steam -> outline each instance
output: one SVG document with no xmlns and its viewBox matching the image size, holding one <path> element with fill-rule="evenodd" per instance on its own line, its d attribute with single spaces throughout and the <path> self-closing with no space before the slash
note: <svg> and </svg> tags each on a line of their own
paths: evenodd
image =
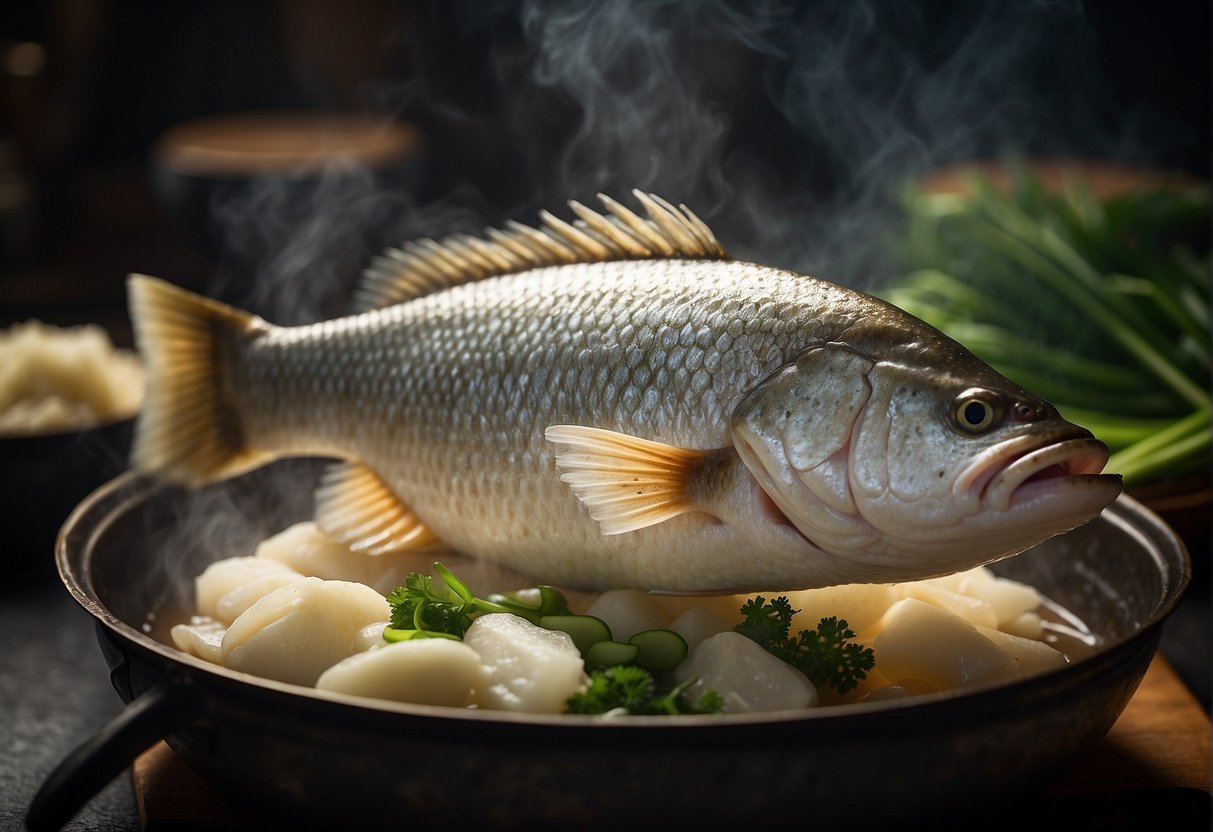
<svg viewBox="0 0 1213 832">
<path fill-rule="evenodd" d="M 252 555 L 258 543 L 291 523 L 312 516 L 312 495 L 309 488 L 300 484 L 315 480 L 319 466 L 315 460 L 282 460 L 235 480 L 195 489 L 183 489 L 173 486 L 143 489 L 146 503 L 127 503 L 124 508 L 141 525 L 137 541 L 130 545 L 154 554 L 153 558 L 140 555 L 141 567 L 155 574 L 141 574 L 133 584 L 143 598 L 135 610 L 125 616 L 132 623 L 148 612 L 149 629 L 157 629 L 157 637 L 168 642 L 168 627 L 186 621 L 195 609 L 194 580 L 214 560 Z"/>
<path fill-rule="evenodd" d="M 451 12 L 455 37 L 485 45 L 487 74 L 496 84 L 488 112 L 460 106 L 425 76 L 397 83 L 377 78 L 365 96 L 382 112 L 407 119 L 419 112 L 488 148 L 488 170 L 457 171 L 436 195 L 345 166 L 318 181 L 308 175 L 269 183 L 220 207 L 229 248 L 216 283 L 221 288 L 257 276 L 248 300 L 286 324 L 338 315 L 363 265 L 383 247 L 417 236 L 481 230 L 507 216 L 531 223 L 540 207 L 560 211 L 570 197 L 589 202 L 600 190 L 619 198 L 638 187 L 686 204 L 710 222 L 732 254 L 862 287 L 883 280 L 880 242 L 900 186 L 932 168 L 1009 153 L 1124 158 L 1147 144 L 1143 120 L 1115 122 L 1094 39 L 1078 0 L 1022 0 L 1004 3 L 963 2 L 938 11 L 917 4 L 768 2 L 737 4 L 721 0 L 525 0 L 477 4 L 475 16 Z"/>
<path fill-rule="evenodd" d="M 740 4 L 720 0 L 524 0 L 476 4 L 474 16 L 451 10 L 453 48 L 484 49 L 491 94 L 477 89 L 477 104 L 459 105 L 434 78 L 374 79 L 363 96 L 387 119 L 421 114 L 486 148 L 487 169 L 455 170 L 437 193 L 345 165 L 317 179 L 312 173 L 268 181 L 218 206 L 227 248 L 214 285 L 221 292 L 253 280 L 244 300 L 286 324 L 339 315 L 363 265 L 382 248 L 413 237 L 482 229 L 508 216 L 532 223 L 539 208 L 561 211 L 570 197 L 589 202 L 600 191 L 620 198 L 636 187 L 685 203 L 711 223 L 732 254 L 862 287 L 882 281 L 881 240 L 901 185 L 936 167 L 1008 154 L 1134 158 L 1166 131 L 1166 125 L 1117 113 L 1080 0 L 1014 0 L 1004 3 L 964 2 L 940 8 L 865 0 L 843 3 L 764 2 Z"/>
<path fill-rule="evenodd" d="M 347 294 L 364 258 L 382 245 L 377 232 L 392 215 L 408 210 L 411 201 L 407 192 L 393 193 L 382 188 L 373 172 L 365 167 L 335 163 L 328 167 L 254 179 L 242 187 L 218 191 L 212 201 L 213 235 L 220 243 L 219 258 L 210 289 L 214 294 L 284 325 L 304 323 L 341 311 L 342 297 Z"/>
<path fill-rule="evenodd" d="M 563 89 L 581 109 L 580 122 L 563 153 L 558 157 L 556 175 L 566 188 L 578 194 L 590 189 L 616 188 L 621 181 L 646 190 L 665 184 L 680 183 L 698 195 L 724 195 L 721 154 L 729 119 L 721 102 L 708 99 L 708 76 L 692 63 L 681 62 L 675 33 L 688 25 L 687 16 L 698 11 L 697 4 L 557 3 L 539 1 L 527 4 L 522 11 L 522 24 L 527 37 L 538 46 L 532 71 L 534 80 L 541 87 Z"/>
<path fill-rule="evenodd" d="M 522 27 L 533 50 L 527 61 L 501 59 L 498 66 L 524 144 L 527 124 L 541 123 L 554 98 L 574 110 L 577 125 L 551 165 L 532 157 L 538 189 L 560 200 L 601 190 L 617 195 L 635 187 L 656 190 L 707 217 L 734 254 L 852 284 L 870 283 L 880 262 L 872 256 L 899 185 L 933 167 L 1016 152 L 1062 155 L 1115 151 L 1125 136 L 1094 142 L 1091 129 L 1107 106 L 1092 41 L 1077 1 L 956 4 L 948 15 L 927 16 L 919 5 L 858 2 L 836 4 L 692 2 L 618 2 L 528 0 L 521 9 Z M 527 68 L 532 86 L 516 90 Z"/>
</svg>

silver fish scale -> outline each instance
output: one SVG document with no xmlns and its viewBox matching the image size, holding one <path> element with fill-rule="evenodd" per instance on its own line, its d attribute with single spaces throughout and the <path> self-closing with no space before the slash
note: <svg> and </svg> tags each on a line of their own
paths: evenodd
<svg viewBox="0 0 1213 832">
<path fill-rule="evenodd" d="M 382 474 L 412 510 L 445 542 L 457 548 L 505 556 L 519 567 L 558 581 L 569 569 L 567 549 L 595 551 L 597 562 L 575 564 L 580 577 L 628 575 L 639 566 L 625 562 L 639 535 L 667 538 L 673 546 L 692 518 L 682 517 L 626 535 L 605 537 L 558 476 L 544 428 L 557 423 L 603 428 L 686 448 L 708 449 L 729 446 L 728 416 L 741 397 L 812 342 L 832 339 L 864 316 L 871 299 L 812 278 L 749 263 L 705 260 L 646 260 L 549 267 L 457 287 L 385 309 L 305 327 L 272 330 L 248 348 L 234 383 L 250 445 L 281 454 L 323 453 L 362 459 Z"/>
</svg>

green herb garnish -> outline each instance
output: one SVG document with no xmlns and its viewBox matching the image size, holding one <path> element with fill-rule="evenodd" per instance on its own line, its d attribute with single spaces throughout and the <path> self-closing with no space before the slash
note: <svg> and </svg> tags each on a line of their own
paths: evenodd
<svg viewBox="0 0 1213 832">
<path fill-rule="evenodd" d="M 743 620 L 734 627 L 734 631 L 746 636 L 777 657 L 803 673 L 816 687 L 829 686 L 841 694 L 853 689 L 874 665 L 874 651 L 848 640 L 855 637 L 846 620 L 833 617 L 822 618 L 816 629 L 802 630 L 795 638 L 790 635 L 791 620 L 797 612 L 784 595 L 768 603 L 761 595 L 743 603 L 740 610 Z"/>
<path fill-rule="evenodd" d="M 634 715 L 679 715 L 717 713 L 723 709 L 723 698 L 714 690 L 709 689 L 696 699 L 689 698 L 684 691 L 696 680 L 689 679 L 667 693 L 660 692 L 651 673 L 643 668 L 631 665 L 624 665 L 593 671 L 587 688 L 568 699 L 568 713 L 599 715 L 611 712 L 624 712 Z"/>
<path fill-rule="evenodd" d="M 442 582 L 436 588 L 430 576 L 414 572 L 408 575 L 405 585 L 395 588 L 387 597 L 391 611 L 390 626 L 384 629 L 383 638 L 390 642 L 436 637 L 462 639 L 475 618 L 485 613 L 507 613 L 519 616 L 545 629 L 567 632 L 591 669 L 634 663 L 653 671 L 670 671 L 687 656 L 686 641 L 675 631 L 659 628 L 635 634 L 629 643 L 615 642 L 605 622 L 593 616 L 572 615 L 564 595 L 549 585 L 538 586 L 538 605 L 507 595 L 494 593 L 485 598 L 476 597 L 469 586 L 440 563 L 434 563 L 434 570 Z"/>
<path fill-rule="evenodd" d="M 407 577 L 405 585 L 394 589 L 387 597 L 391 610 L 390 626 L 384 632 L 385 641 L 401 641 L 413 638 L 440 637 L 462 638 L 476 616 L 488 613 L 511 613 L 536 624 L 545 616 L 563 616 L 571 614 L 565 597 L 552 587 L 539 586 L 540 603 L 536 607 L 509 596 L 496 594 L 488 598 L 475 597 L 468 585 L 439 563 L 434 563 L 434 569 L 443 582 L 436 589 L 430 576 L 414 572 Z"/>
<path fill-rule="evenodd" d="M 903 202 L 905 221 L 896 238 L 896 267 L 904 274 L 883 296 L 949 334 L 1008 377 L 1052 401 L 1065 417 L 1089 429 L 1114 451 L 1106 470 L 1122 474 L 1127 486 L 1207 471 L 1210 448 L 1210 196 L 1207 188 L 1152 187 L 1098 199 L 1079 179 L 1052 193 L 1020 163 L 1006 190 L 974 175 L 965 193 L 908 192 Z"/>
</svg>

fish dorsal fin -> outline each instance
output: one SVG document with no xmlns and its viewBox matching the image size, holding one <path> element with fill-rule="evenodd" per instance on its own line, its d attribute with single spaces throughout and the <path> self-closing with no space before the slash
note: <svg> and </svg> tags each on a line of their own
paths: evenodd
<svg viewBox="0 0 1213 832">
<path fill-rule="evenodd" d="M 324 474 L 316 491 L 316 522 L 318 527 L 335 541 L 347 546 L 353 552 L 371 555 L 381 555 L 425 548 L 437 542 L 437 538 L 403 503 L 378 474 L 360 462 L 345 462 L 332 465 Z"/>
<path fill-rule="evenodd" d="M 557 446 L 555 465 L 561 473 L 560 479 L 568 485 L 598 523 L 604 535 L 620 534 L 660 523 L 686 512 L 701 510 L 689 492 L 692 474 L 703 461 L 717 452 L 686 449 L 607 430 L 573 425 L 552 425 L 545 430 L 545 438 Z"/>
<path fill-rule="evenodd" d="M 426 239 L 406 243 L 373 259 L 354 295 L 354 312 L 387 307 L 465 283 L 546 266 L 615 260 L 680 257 L 722 259 L 728 256 L 709 228 L 685 204 L 677 207 L 655 195 L 635 190 L 633 194 L 646 212 L 644 218 L 606 195 L 597 195 L 606 210 L 601 214 L 574 200 L 568 204 L 577 217 L 571 224 L 545 211 L 540 212 L 541 225 L 535 228 L 510 221 L 504 229 L 488 229 L 487 240 L 460 233 L 437 241 Z"/>
</svg>

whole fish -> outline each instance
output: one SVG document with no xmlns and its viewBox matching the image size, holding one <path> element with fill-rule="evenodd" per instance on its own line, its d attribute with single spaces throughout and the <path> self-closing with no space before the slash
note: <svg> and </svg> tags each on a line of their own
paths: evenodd
<svg viewBox="0 0 1213 832">
<path fill-rule="evenodd" d="M 633 587 L 676 592 L 750 591 L 920 579 L 991 563 L 1090 520 L 1121 493 L 1120 477 L 1102 473 L 1108 448 L 931 326 L 876 298 L 801 274 L 728 258 L 712 233 L 689 209 L 637 191 L 643 216 L 604 196 L 602 214 L 572 201 L 573 224 L 543 211 L 539 228 L 512 223 L 481 238 L 461 236 L 411 243 L 375 259 L 358 294 L 356 315 L 288 329 L 146 276 L 130 277 L 131 318 L 150 375 L 133 456 L 134 467 L 192 485 L 234 475 L 284 455 L 332 456 L 337 460 L 317 490 L 317 522 L 329 535 L 364 553 L 449 548 L 492 560 L 546 582 L 578 589 Z"/>
</svg>

